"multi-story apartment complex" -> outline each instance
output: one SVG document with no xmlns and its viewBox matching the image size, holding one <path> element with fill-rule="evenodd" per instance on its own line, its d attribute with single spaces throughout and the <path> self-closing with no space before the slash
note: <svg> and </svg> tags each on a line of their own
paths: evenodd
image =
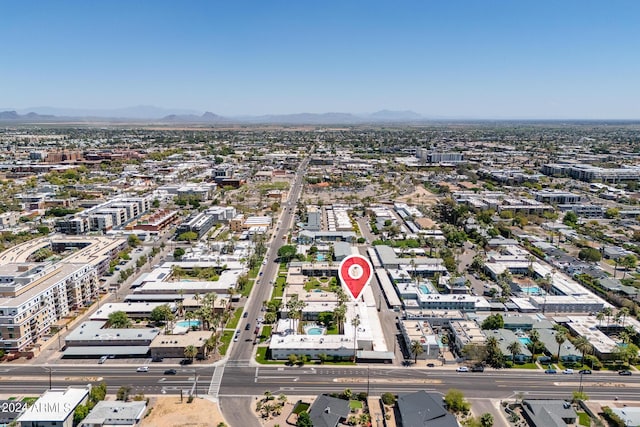
<svg viewBox="0 0 640 427">
<path fill-rule="evenodd" d="M 66 237 L 48 237 L 19 245 L 4 252 L 1 257 L 0 270 L 0 349 L 7 351 L 21 351 L 29 349 L 36 341 L 49 333 L 52 325 L 72 311 L 90 304 L 97 297 L 99 288 L 98 275 L 107 268 L 112 257 L 126 246 L 126 240 L 101 237 L 88 237 L 81 239 L 70 239 Z M 30 255 L 43 248 L 48 248 L 56 252 L 70 251 L 71 255 L 61 261 L 54 262 L 36 263 L 29 261 Z"/>
</svg>

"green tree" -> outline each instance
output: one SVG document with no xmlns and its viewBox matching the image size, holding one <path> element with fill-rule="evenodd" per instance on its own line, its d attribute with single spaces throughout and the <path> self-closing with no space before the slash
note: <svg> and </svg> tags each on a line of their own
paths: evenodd
<svg viewBox="0 0 640 427">
<path fill-rule="evenodd" d="M 182 248 L 179 247 L 175 249 L 173 253 L 173 257 L 176 259 L 180 259 L 185 254 L 185 250 Z"/>
<path fill-rule="evenodd" d="M 637 265 L 637 261 L 638 261 L 636 256 L 632 254 L 627 254 L 629 255 L 626 255 L 620 259 L 619 264 L 625 268 L 627 270 L 631 270 L 635 269 Z M 626 274 L 626 270 L 623 274 L 623 279 Z"/>
<path fill-rule="evenodd" d="M 538 352 L 538 351 L 542 351 L 541 345 L 542 346 L 543 346 L 542 342 L 540 340 L 540 335 L 538 330 L 534 329 L 529 333 L 529 338 L 531 342 L 529 345 L 529 349 L 531 350 L 532 354 L 532 360 L 535 361 L 537 357 L 535 357 Z"/>
<path fill-rule="evenodd" d="M 394 394 L 389 392 L 384 392 L 381 397 L 382 401 L 385 405 L 392 405 L 395 403 L 396 399 L 395 395 Z"/>
<path fill-rule="evenodd" d="M 198 239 L 198 234 L 195 232 L 188 231 L 188 232 L 181 233 L 177 238 L 178 241 L 194 241 Z"/>
<path fill-rule="evenodd" d="M 490 315 L 482 322 L 481 327 L 484 330 L 495 330 L 500 329 L 504 327 L 504 319 L 501 314 L 497 313 L 493 315 Z"/>
<path fill-rule="evenodd" d="M 517 340 L 510 343 L 507 348 L 512 355 L 512 359 L 515 363 L 516 357 L 516 356 L 520 354 L 522 349 L 521 347 L 521 343 Z"/>
<path fill-rule="evenodd" d="M 456 414 L 462 412 L 467 413 L 470 408 L 470 404 L 465 400 L 464 395 L 460 390 L 454 389 L 449 389 L 444 398 L 445 403 L 449 412 Z"/>
<path fill-rule="evenodd" d="M 313 424 L 309 414 L 305 411 L 306 412 L 301 412 L 298 416 L 298 418 L 296 424 L 297 427 L 313 427 Z"/>
<path fill-rule="evenodd" d="M 496 368 L 501 368 L 504 363 L 504 356 L 501 351 L 499 345 L 497 338 L 494 336 L 490 336 L 486 342 L 486 347 L 487 351 L 486 362 L 489 366 Z"/>
<path fill-rule="evenodd" d="M 580 337 L 575 340 L 574 345 L 577 350 L 581 351 L 582 355 L 581 359 L 582 359 L 584 365 L 584 362 L 585 354 L 591 352 L 592 348 L 592 346 L 586 337 Z"/>
<path fill-rule="evenodd" d="M 198 353 L 198 348 L 193 345 L 187 345 L 184 350 L 184 354 L 185 358 L 187 358 L 191 360 L 193 360 Z"/>
<path fill-rule="evenodd" d="M 158 324 L 168 322 L 174 320 L 175 317 L 168 304 L 164 304 L 154 308 L 150 313 L 150 320 Z"/>
<path fill-rule="evenodd" d="M 567 337 L 565 333 L 561 331 L 557 331 L 554 336 L 555 341 L 558 345 L 557 357 L 557 361 L 560 361 L 560 353 L 562 344 L 566 341 Z"/>
<path fill-rule="evenodd" d="M 417 363 L 417 360 L 418 356 L 424 352 L 424 350 L 420 342 L 416 340 L 415 340 L 411 342 L 410 350 L 414 357 L 414 363 Z"/>
<path fill-rule="evenodd" d="M 89 412 L 89 407 L 88 409 L 87 405 L 79 404 L 74 411 L 73 418 L 74 425 L 76 425 L 80 424 L 80 422 L 86 418 Z"/>
<path fill-rule="evenodd" d="M 483 413 L 480 417 L 480 423 L 481 427 L 492 427 L 494 423 L 494 418 L 492 414 L 490 413 Z"/>
<path fill-rule="evenodd" d="M 140 240 L 137 235 L 134 234 L 130 234 L 128 237 L 127 242 L 129 246 L 133 248 L 137 247 L 140 243 Z"/>
<path fill-rule="evenodd" d="M 295 256 L 297 251 L 295 246 L 291 245 L 282 245 L 278 250 L 277 254 L 281 261 L 282 262 L 289 262 Z"/>
<path fill-rule="evenodd" d="M 160 207 L 160 203 L 159 199 L 154 199 L 152 203 L 152 207 L 157 209 L 158 208 Z"/>
<path fill-rule="evenodd" d="M 602 255 L 599 250 L 589 247 L 584 247 L 579 251 L 578 256 L 580 260 L 591 262 L 598 262 L 602 259 Z"/>
<path fill-rule="evenodd" d="M 616 218 L 619 216 L 619 209 L 612 207 L 605 210 L 605 218 L 611 219 Z"/>
<path fill-rule="evenodd" d="M 131 386 L 121 386 L 118 390 L 116 394 L 116 400 L 125 401 L 127 401 L 130 393 L 131 391 Z"/>
<path fill-rule="evenodd" d="M 565 225 L 572 226 L 572 227 L 576 225 L 578 221 L 578 217 L 576 213 L 572 211 L 567 211 L 564 216 L 563 218 L 563 222 Z"/>
<path fill-rule="evenodd" d="M 131 325 L 131 321 L 127 315 L 124 311 L 116 311 L 109 314 L 108 319 L 108 324 L 113 328 L 129 328 Z"/>
</svg>

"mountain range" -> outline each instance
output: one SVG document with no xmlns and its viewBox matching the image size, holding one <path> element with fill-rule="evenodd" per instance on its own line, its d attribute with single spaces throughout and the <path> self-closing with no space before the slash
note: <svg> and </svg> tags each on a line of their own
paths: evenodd
<svg viewBox="0 0 640 427">
<path fill-rule="evenodd" d="M 81 121 L 116 122 L 139 122 L 177 124 L 175 123 L 214 124 L 241 124 L 245 123 L 254 124 L 347 124 L 393 122 L 414 122 L 428 120 L 422 116 L 412 111 L 399 111 L 383 110 L 368 114 L 358 114 L 334 112 L 324 113 L 304 113 L 273 115 L 247 116 L 228 117 L 208 112 L 203 114 L 190 110 L 172 110 L 149 106 L 139 106 L 120 109 L 104 110 L 61 109 L 49 107 L 36 107 L 23 110 L 0 109 L 0 122 L 14 122 L 18 123 L 45 122 L 49 123 Z"/>
</svg>

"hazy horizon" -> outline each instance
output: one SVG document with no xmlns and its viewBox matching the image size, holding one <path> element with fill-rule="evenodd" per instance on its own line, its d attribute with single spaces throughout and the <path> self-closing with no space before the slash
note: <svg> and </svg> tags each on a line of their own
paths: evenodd
<svg viewBox="0 0 640 427">
<path fill-rule="evenodd" d="M 151 106 L 179 114 L 211 112 L 226 117 L 295 114 L 349 113 L 359 115 L 381 111 L 412 111 L 428 119 L 529 120 L 640 120 L 640 59 L 633 53 L 639 50 L 640 28 L 636 24 L 640 3 L 628 0 L 612 2 L 578 1 L 528 3 L 507 1 L 441 3 L 416 1 L 368 2 L 363 6 L 350 2 L 328 1 L 321 4 L 246 1 L 237 3 L 196 1 L 179 2 L 159 1 L 89 3 L 73 0 L 66 2 L 20 2 L 4 4 L 5 25 L 0 28 L 6 61 L 1 72 L 0 105 L 19 111 L 48 107 L 81 110 L 118 110 Z"/>
</svg>

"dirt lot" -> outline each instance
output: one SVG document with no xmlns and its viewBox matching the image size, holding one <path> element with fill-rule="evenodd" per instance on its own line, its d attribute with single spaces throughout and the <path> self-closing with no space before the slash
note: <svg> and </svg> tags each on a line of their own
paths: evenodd
<svg viewBox="0 0 640 427">
<path fill-rule="evenodd" d="M 153 407 L 149 416 L 143 419 L 140 427 L 216 427 L 219 423 L 224 421 L 217 404 L 205 399 L 199 398 L 194 399 L 192 403 L 187 403 L 186 397 L 181 404 L 180 397 L 176 396 L 151 397 L 150 406 Z"/>
</svg>

